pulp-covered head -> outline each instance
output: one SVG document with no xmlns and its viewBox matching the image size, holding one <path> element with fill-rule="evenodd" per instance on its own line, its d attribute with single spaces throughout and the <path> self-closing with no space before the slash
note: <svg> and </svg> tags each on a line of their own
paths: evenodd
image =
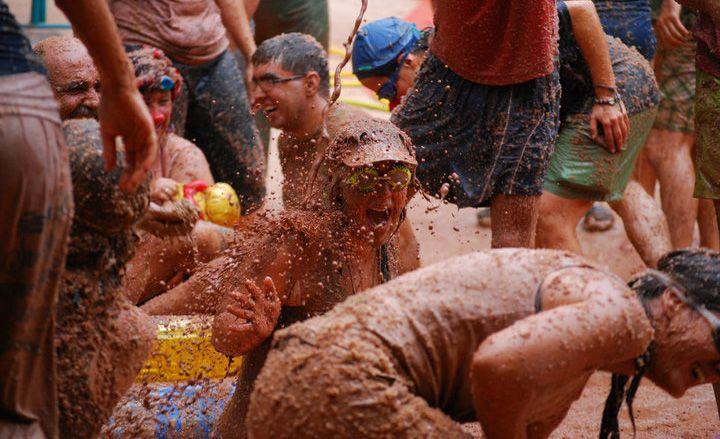
<svg viewBox="0 0 720 439">
<path fill-rule="evenodd" d="M 638 373 L 631 384 L 627 386 L 628 377 L 617 374 L 613 375 L 611 390 L 606 401 L 602 419 L 600 438 L 617 437 L 619 433 L 618 414 L 624 399 L 631 405 L 640 379 L 644 374 L 661 388 L 675 397 L 681 397 L 689 387 L 711 382 L 720 382 L 720 320 L 717 315 L 720 310 L 720 253 L 705 249 L 689 249 L 670 252 L 658 260 L 658 270 L 649 270 L 632 280 L 629 284 L 643 304 L 654 329 L 654 336 L 645 358 L 638 362 Z"/>
<path fill-rule="evenodd" d="M 167 133 L 172 113 L 172 106 L 180 91 L 182 84 L 182 77 L 169 58 L 159 49 L 147 46 L 143 46 L 137 49 L 129 51 L 128 56 L 134 67 L 137 85 L 151 114 L 158 136 L 162 138 Z"/>
<path fill-rule="evenodd" d="M 412 85 L 418 68 L 422 64 L 432 33 L 431 29 L 422 31 L 418 30 L 414 24 L 394 17 L 389 17 L 370 22 L 361 27 L 353 45 L 352 57 L 353 71 L 363 85 L 377 93 L 379 97 L 394 101 L 404 96 Z"/>
<path fill-rule="evenodd" d="M 47 71 L 49 80 L 59 107 L 60 116 L 62 120 L 78 118 L 98 118 L 98 114 L 100 99 L 100 76 L 86 48 L 79 39 L 65 36 L 53 36 L 39 42 L 33 49 L 36 54 L 40 56 Z"/>
<path fill-rule="evenodd" d="M 652 360 L 648 369 L 648 377 L 669 393 L 678 397 L 692 386 L 720 378 L 720 347 L 715 340 L 715 331 L 720 330 L 712 320 L 720 310 L 720 254 L 706 249 L 680 250 L 669 253 L 658 261 L 658 273 L 649 271 L 631 282 L 631 286 L 645 305 L 654 320 L 655 338 L 652 349 Z"/>
<path fill-rule="evenodd" d="M 381 245 L 387 243 L 402 222 L 406 205 L 414 193 L 415 187 L 415 169 L 417 164 L 413 147 L 409 137 L 389 121 L 371 118 L 346 123 L 339 129 L 325 152 L 328 180 L 325 190 L 326 196 L 341 208 L 350 221 L 362 230 L 371 234 L 375 245 Z"/>
</svg>

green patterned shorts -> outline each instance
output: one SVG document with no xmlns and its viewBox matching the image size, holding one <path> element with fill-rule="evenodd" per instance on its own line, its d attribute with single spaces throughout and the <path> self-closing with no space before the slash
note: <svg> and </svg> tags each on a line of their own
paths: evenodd
<svg viewBox="0 0 720 439">
<path fill-rule="evenodd" d="M 657 111 L 657 107 L 653 107 L 630 117 L 630 135 L 624 151 L 614 154 L 609 153 L 604 147 L 594 142 L 589 133 L 589 115 L 583 114 L 571 115 L 562 123 L 555 149 L 550 159 L 549 167 L 544 184 L 544 189 L 562 198 L 602 201 L 614 201 L 622 199 L 625 188 L 632 174 L 637 158 L 652 127 Z"/>
<path fill-rule="evenodd" d="M 695 95 L 695 74 L 695 60 L 696 42 L 692 40 L 674 49 L 660 51 L 664 59 L 658 71 L 658 79 L 661 97 L 658 113 L 655 123 L 654 128 L 677 132 L 694 133 Z"/>
<path fill-rule="evenodd" d="M 697 198 L 720 199 L 720 79 L 699 70 L 697 72 L 696 119 L 696 179 L 694 195 Z"/>
</svg>

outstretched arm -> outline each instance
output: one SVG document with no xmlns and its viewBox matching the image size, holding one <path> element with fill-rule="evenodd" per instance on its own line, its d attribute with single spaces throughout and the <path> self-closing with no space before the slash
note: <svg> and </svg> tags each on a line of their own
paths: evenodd
<svg viewBox="0 0 720 439">
<path fill-rule="evenodd" d="M 235 44 L 240 50 L 245 58 L 247 66 L 250 66 L 250 59 L 256 48 L 255 42 L 250 27 L 245 5 L 242 0 L 215 0 L 217 5 L 220 10 L 222 22 Z"/>
<path fill-rule="evenodd" d="M 158 148 L 155 129 L 146 106 L 136 86 L 134 73 L 124 51 L 114 22 L 106 2 L 91 0 L 56 0 L 56 4 L 66 15 L 79 39 L 83 41 L 92 57 L 99 72 L 103 86 L 99 114 L 104 150 L 104 156 L 107 167 L 113 169 L 116 159 L 116 138 L 121 137 L 125 147 L 126 163 L 120 182 L 120 187 L 127 190 L 134 190 L 143 180 L 155 160 Z"/>
<path fill-rule="evenodd" d="M 604 32 L 593 2 L 588 0 L 574 0 L 566 2 L 571 19 L 573 33 L 583 57 L 589 69 L 595 89 L 596 98 L 603 99 L 615 97 L 614 91 L 616 84 L 609 52 Z M 624 105 L 620 103 L 612 106 L 599 104 L 593 105 L 590 124 L 590 132 L 594 140 L 603 145 L 611 153 L 619 152 L 624 146 L 629 135 L 630 123 Z M 604 135 L 599 136 L 598 125 L 602 127 Z"/>
<path fill-rule="evenodd" d="M 632 292 L 617 282 L 594 280 L 586 284 L 584 290 L 590 297 L 582 302 L 565 305 L 528 317 L 489 337 L 480 345 L 473 359 L 472 376 L 474 401 L 477 414 L 487 438 L 517 438 L 526 437 L 530 425 L 537 426 L 547 434 L 559 423 L 591 372 L 616 364 L 627 363 L 643 353 L 652 338 L 652 331 L 641 305 Z M 568 402 L 563 406 L 542 406 L 554 403 L 558 398 Z M 545 306 L 560 302 L 550 297 Z"/>
</svg>

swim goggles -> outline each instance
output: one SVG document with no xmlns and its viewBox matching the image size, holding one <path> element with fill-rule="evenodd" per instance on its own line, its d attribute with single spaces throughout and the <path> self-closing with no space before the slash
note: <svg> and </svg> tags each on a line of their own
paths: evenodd
<svg viewBox="0 0 720 439">
<path fill-rule="evenodd" d="M 389 182 L 392 191 L 400 191 L 408 187 L 412 178 L 412 173 L 410 169 L 403 165 L 398 165 L 393 167 L 390 171 L 381 176 L 375 168 L 369 167 L 362 167 L 353 172 L 347 180 L 346 183 L 358 191 L 365 193 L 373 191 L 384 182 Z"/>
<path fill-rule="evenodd" d="M 386 99 L 392 101 L 396 98 L 397 94 L 397 88 L 396 84 L 401 70 L 405 61 L 410 54 L 410 50 L 406 50 L 402 58 L 391 75 L 389 80 L 380 87 L 377 92 L 378 97 L 382 99 Z"/>
</svg>

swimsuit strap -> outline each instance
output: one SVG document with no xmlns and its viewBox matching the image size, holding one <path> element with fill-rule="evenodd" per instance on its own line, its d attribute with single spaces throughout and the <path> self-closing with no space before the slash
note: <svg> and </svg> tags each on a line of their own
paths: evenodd
<svg viewBox="0 0 720 439">
<path fill-rule="evenodd" d="M 546 274 L 543 278 L 539 283 L 536 290 L 534 300 L 535 313 L 538 313 L 542 311 L 542 288 L 545 281 L 550 275 L 560 271 L 572 268 L 588 268 L 592 269 L 597 270 L 596 268 L 588 264 L 574 264 L 555 269 Z"/>
</svg>

